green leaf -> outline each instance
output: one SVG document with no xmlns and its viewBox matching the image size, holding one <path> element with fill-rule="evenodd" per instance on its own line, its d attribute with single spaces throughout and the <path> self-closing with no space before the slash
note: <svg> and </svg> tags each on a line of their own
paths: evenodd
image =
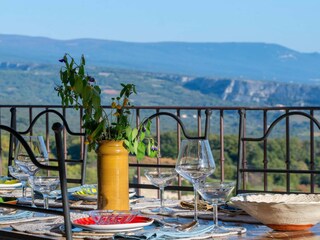
<svg viewBox="0 0 320 240">
<path fill-rule="evenodd" d="M 132 139 L 135 139 L 137 137 L 138 133 L 138 129 L 136 128 L 135 127 L 132 131 Z"/>
<path fill-rule="evenodd" d="M 133 137 L 132 139 L 132 129 L 129 125 L 128 128 L 127 126 L 125 130 L 126 134 L 126 135 L 129 141 L 132 141 Z"/>
<path fill-rule="evenodd" d="M 101 94 L 101 90 L 99 86 L 95 85 L 94 87 L 95 91 L 97 91 L 98 94 Z"/>
<path fill-rule="evenodd" d="M 134 149 L 134 153 L 137 153 L 138 151 L 138 145 L 139 145 L 138 141 L 134 141 L 133 147 Z"/>
<path fill-rule="evenodd" d="M 140 132 L 139 140 L 142 141 L 144 140 L 145 136 L 145 132 Z"/>
<path fill-rule="evenodd" d="M 91 134 L 92 139 L 95 139 L 99 137 L 103 131 L 105 124 L 105 120 L 104 120 L 102 121 L 101 121 Z"/>
<path fill-rule="evenodd" d="M 87 102 L 87 103 L 91 102 L 92 94 L 92 90 L 90 86 L 86 86 L 86 87 L 81 90 L 83 90 L 82 93 L 83 98 L 83 102 Z"/>
<path fill-rule="evenodd" d="M 80 75 L 84 75 L 85 74 L 84 65 L 81 64 L 79 67 L 78 74 Z"/>
<path fill-rule="evenodd" d="M 144 158 L 146 149 L 145 150 L 145 145 L 141 142 L 140 141 L 138 148 L 138 150 L 136 154 L 138 160 L 140 160 Z"/>
<path fill-rule="evenodd" d="M 67 70 L 66 70 L 62 72 L 61 76 L 60 76 L 63 83 L 67 84 L 68 82 L 68 74 Z"/>
<path fill-rule="evenodd" d="M 77 92 L 81 93 L 83 88 L 82 80 L 78 78 L 76 78 L 75 81 L 74 87 Z"/>
<path fill-rule="evenodd" d="M 93 89 L 92 94 L 92 102 L 93 106 L 95 109 L 99 108 L 101 104 L 101 100 L 100 95 L 95 89 Z"/>
<path fill-rule="evenodd" d="M 102 108 L 100 107 L 96 109 L 94 114 L 94 118 L 96 121 L 100 121 L 98 120 L 101 119 L 102 115 Z"/>
<path fill-rule="evenodd" d="M 121 100 L 120 99 L 124 94 L 126 90 L 124 89 L 126 88 L 123 88 L 120 93 L 120 98 L 117 100 Z"/>
<path fill-rule="evenodd" d="M 71 86 L 74 86 L 75 82 L 75 77 L 74 70 L 71 70 L 69 74 L 70 74 L 68 79 Z"/>
<path fill-rule="evenodd" d="M 81 65 L 85 65 L 85 58 L 83 54 L 82 53 L 81 60 Z"/>
<path fill-rule="evenodd" d="M 73 68 L 74 62 L 74 58 L 71 58 L 71 62 L 70 63 L 69 68 Z"/>
<path fill-rule="evenodd" d="M 125 146 L 128 150 L 129 148 L 130 153 L 132 153 L 130 150 L 131 145 L 129 141 L 126 139 L 125 138 L 124 143 Z"/>
<path fill-rule="evenodd" d="M 132 91 L 136 94 L 137 94 L 136 89 L 136 87 L 133 83 L 132 86 Z"/>
<path fill-rule="evenodd" d="M 131 154 L 135 154 L 133 145 L 127 140 L 124 140 L 124 142 L 128 149 Z"/>
</svg>

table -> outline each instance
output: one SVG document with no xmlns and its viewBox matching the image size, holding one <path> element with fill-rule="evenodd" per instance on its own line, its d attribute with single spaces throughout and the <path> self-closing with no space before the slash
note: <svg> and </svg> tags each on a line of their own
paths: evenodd
<svg viewBox="0 0 320 240">
<path fill-rule="evenodd" d="M 320 239 L 320 223 L 307 231 L 287 232 L 277 232 L 261 224 L 256 220 L 250 216 L 245 214 L 237 214 L 231 213 L 222 208 L 219 212 L 220 225 L 227 226 L 244 227 L 248 231 L 240 235 L 232 235 L 222 238 L 234 240 L 241 239 Z M 0 239 L 63 239 L 60 227 L 63 222 L 62 216 L 40 217 L 36 215 L 31 218 L 22 218 L 15 221 L 0 221 Z M 159 206 L 160 202 L 158 199 L 135 197 L 137 198 L 131 200 L 131 209 L 141 215 L 145 215 L 163 222 L 173 218 L 180 223 L 190 222 L 193 217 L 193 210 L 187 208 L 193 205 L 188 203 L 181 205 L 182 202 L 175 200 L 165 200 L 165 205 L 174 209 L 174 214 L 170 216 L 153 215 L 150 209 Z M 84 211 L 96 209 L 96 205 L 94 202 L 80 201 L 71 201 L 70 206 L 72 211 L 71 218 L 76 219 L 83 215 Z M 212 217 L 212 212 L 206 211 L 199 211 L 199 217 L 202 224 L 213 224 Z M 89 239 L 93 237 L 100 239 L 95 234 L 85 232 L 73 234 L 76 237 L 82 237 L 84 239 Z M 59 208 L 63 205 L 59 201 L 52 199 L 49 203 L 51 208 Z M 17 190 L 6 195 L 19 197 L 21 190 Z M 7 238 L 12 232 L 20 234 L 15 238 Z M 111 239 L 111 234 L 103 234 L 102 239 Z M 43 206 L 42 200 L 36 200 L 37 206 Z M 150 231 L 154 230 L 155 226 L 151 226 Z M 42 224 L 44 228 L 39 227 Z M 206 205 L 203 209 L 207 209 Z"/>
<path fill-rule="evenodd" d="M 239 235 L 227 236 L 220 239 L 228 239 L 232 240 L 243 239 L 259 239 L 257 240 L 269 239 L 320 239 L 320 223 L 307 231 L 287 232 L 279 232 L 273 231 L 269 228 L 256 222 L 251 218 L 252 223 L 248 223 L 244 221 L 250 222 L 250 217 L 244 218 L 240 218 L 236 216 L 229 216 L 225 213 L 222 213 L 218 216 L 223 220 L 218 223 L 224 226 L 231 226 L 244 227 L 247 229 L 246 233 Z M 61 225 L 60 217 L 50 219 L 41 219 L 24 222 L 18 222 L 10 224 L 0 224 L 0 238 L 3 239 L 65 239 L 58 234 L 55 236 L 43 235 L 43 233 L 39 234 L 32 232 L 31 226 L 36 226 L 40 224 L 47 224 L 53 227 Z M 141 215 L 145 215 L 149 208 L 152 207 L 158 206 L 159 201 L 154 199 L 146 199 L 142 198 L 138 201 L 131 205 L 134 210 L 140 212 Z M 193 214 L 193 210 L 181 211 L 181 216 L 178 215 L 172 216 L 146 215 L 148 216 L 164 220 L 168 218 L 175 218 L 180 221 L 183 222 L 191 221 Z M 211 218 L 212 216 L 211 212 L 200 211 L 199 213 L 202 223 L 212 224 Z M 7 238 L 6 236 L 13 232 L 13 229 L 18 229 L 20 228 L 27 227 L 29 233 L 23 232 L 19 232 L 20 235 L 15 238 Z M 169 200 L 165 202 L 165 204 L 171 206 L 180 202 L 176 200 Z M 89 234 L 83 236 L 83 239 L 97 239 L 99 237 Z M 112 239 L 110 235 L 107 234 L 100 239 Z M 72 214 L 79 215 L 83 211 L 75 210 Z M 76 234 L 78 240 L 80 236 Z M 59 231 L 59 228 L 55 229 Z"/>
</svg>

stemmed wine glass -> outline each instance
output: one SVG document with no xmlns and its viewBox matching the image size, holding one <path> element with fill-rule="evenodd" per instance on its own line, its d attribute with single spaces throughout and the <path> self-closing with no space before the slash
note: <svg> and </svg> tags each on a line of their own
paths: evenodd
<svg viewBox="0 0 320 240">
<path fill-rule="evenodd" d="M 18 166 L 26 173 L 29 175 L 29 180 L 31 181 L 28 181 L 32 189 L 33 189 L 34 188 L 33 183 L 33 179 L 36 173 L 40 170 L 31 160 L 23 145 L 19 142 L 18 143 L 16 149 L 14 162 Z M 42 136 L 24 136 L 24 138 L 29 145 L 36 159 L 39 163 L 45 164 L 49 164 L 48 159 L 48 155 L 43 138 Z M 34 199 L 34 192 L 33 190 L 31 191 L 32 201 L 32 206 L 34 206 L 35 208 Z"/>
<path fill-rule="evenodd" d="M 187 180 L 192 183 L 194 190 L 194 220 L 198 222 L 198 218 L 197 205 L 198 204 L 197 197 L 197 187 L 199 182 L 214 172 L 215 168 L 215 164 L 214 160 L 208 140 L 200 139 L 187 139 L 181 141 L 181 146 L 175 168 L 178 173 Z"/>
<path fill-rule="evenodd" d="M 177 173 L 174 169 L 156 168 L 149 168 L 151 169 L 146 169 L 144 173 L 148 180 L 154 185 L 158 187 L 159 187 L 160 193 L 160 208 L 156 208 L 151 210 L 152 212 L 157 213 L 163 214 L 166 213 L 171 213 L 173 210 L 164 206 L 163 201 L 163 196 L 164 188 L 169 185 L 172 181 L 174 179 L 177 177 Z"/>
<path fill-rule="evenodd" d="M 22 186 L 22 196 L 21 200 L 26 200 L 26 186 L 29 175 L 22 170 L 18 165 L 10 165 L 12 166 L 8 166 L 9 172 L 11 175 L 12 176 L 20 181 Z"/>
<path fill-rule="evenodd" d="M 59 177 L 57 176 L 49 176 L 51 177 L 45 176 L 34 176 L 33 179 L 29 178 L 29 183 L 32 184 L 33 184 L 34 190 L 39 192 L 42 193 L 44 202 L 44 208 L 47 209 L 49 208 L 49 203 L 48 201 L 50 192 L 57 189 L 60 183 Z"/>
<path fill-rule="evenodd" d="M 223 233 L 228 232 L 228 228 L 219 227 L 218 224 L 218 204 L 225 203 L 225 202 L 227 198 L 235 187 L 235 183 L 233 182 L 200 182 L 197 189 L 202 198 L 210 204 L 212 204 L 213 208 L 213 216 L 214 226 L 212 230 L 213 233 Z"/>
</svg>

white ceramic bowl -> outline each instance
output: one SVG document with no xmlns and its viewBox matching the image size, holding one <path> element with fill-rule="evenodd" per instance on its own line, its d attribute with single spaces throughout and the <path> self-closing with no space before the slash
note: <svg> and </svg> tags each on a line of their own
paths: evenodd
<svg viewBox="0 0 320 240">
<path fill-rule="evenodd" d="M 247 212 L 250 215 L 262 223 L 275 230 L 284 231 L 291 231 L 304 230 L 309 228 L 320 222 L 320 194 L 245 194 L 234 197 L 230 199 L 233 204 Z"/>
</svg>

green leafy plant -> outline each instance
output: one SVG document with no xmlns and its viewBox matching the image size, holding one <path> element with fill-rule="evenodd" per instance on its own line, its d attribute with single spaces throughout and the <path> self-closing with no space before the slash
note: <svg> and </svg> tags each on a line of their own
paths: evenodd
<svg viewBox="0 0 320 240">
<path fill-rule="evenodd" d="M 83 108 L 84 112 L 83 119 L 83 127 L 86 133 L 89 150 L 95 149 L 100 140 L 124 140 L 124 146 L 131 154 L 135 154 L 138 160 L 142 159 L 146 154 L 151 157 L 155 157 L 158 151 L 154 141 L 150 136 L 151 121 L 147 121 L 145 125 L 140 125 L 139 129 L 130 125 L 131 111 L 130 95 L 137 94 L 135 84 L 125 84 L 121 83 L 122 88 L 118 97 L 112 98 L 110 114 L 101 106 L 101 89 L 93 77 L 86 73 L 85 67 L 86 61 L 82 54 L 79 65 L 69 54 L 65 54 L 63 58 L 58 61 L 65 64 L 60 70 L 60 79 L 62 84 L 56 87 L 55 89 L 60 97 L 63 106 L 73 106 L 76 110 Z"/>
</svg>

